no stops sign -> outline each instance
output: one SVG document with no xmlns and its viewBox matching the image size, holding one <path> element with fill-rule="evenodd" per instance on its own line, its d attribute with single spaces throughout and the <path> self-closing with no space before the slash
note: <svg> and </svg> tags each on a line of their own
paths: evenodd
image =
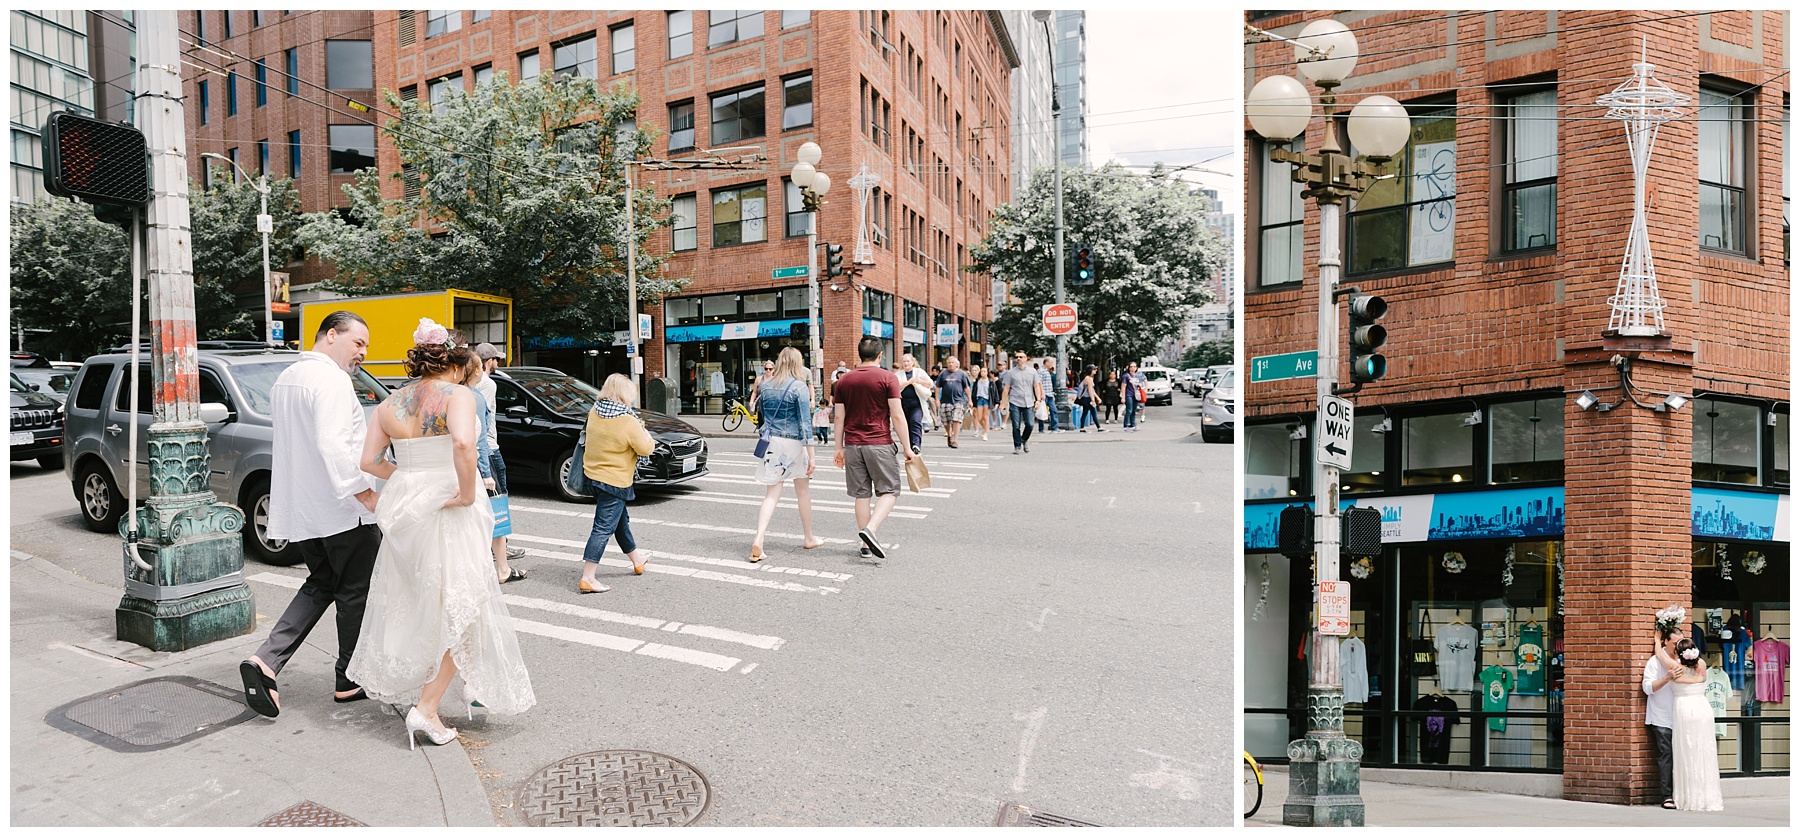
<svg viewBox="0 0 1800 837">
<path fill-rule="evenodd" d="M 1075 303 L 1066 303 L 1056 304 L 1043 305 L 1042 318 L 1045 331 L 1052 335 L 1061 336 L 1076 333 L 1078 326 L 1078 311 Z"/>
</svg>

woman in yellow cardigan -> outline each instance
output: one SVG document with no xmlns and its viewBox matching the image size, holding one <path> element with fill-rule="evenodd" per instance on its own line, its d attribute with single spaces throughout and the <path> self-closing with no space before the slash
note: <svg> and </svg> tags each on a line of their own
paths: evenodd
<svg viewBox="0 0 1800 837">
<path fill-rule="evenodd" d="M 615 538 L 619 547 L 632 562 L 635 573 L 641 575 L 645 563 L 630 532 L 626 502 L 635 499 L 633 486 L 638 458 L 654 452 L 655 442 L 631 407 L 635 397 L 635 388 L 626 376 L 614 373 L 606 379 L 600 391 L 600 399 L 587 416 L 585 451 L 582 466 L 587 477 L 596 483 L 596 511 L 592 530 L 584 548 L 583 571 L 577 589 L 582 593 L 606 592 L 610 587 L 597 581 L 595 574 L 609 537 Z"/>
</svg>

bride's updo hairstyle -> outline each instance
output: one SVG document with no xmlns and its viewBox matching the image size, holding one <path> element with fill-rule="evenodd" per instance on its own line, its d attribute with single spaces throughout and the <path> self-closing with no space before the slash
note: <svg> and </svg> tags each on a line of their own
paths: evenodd
<svg viewBox="0 0 1800 837">
<path fill-rule="evenodd" d="M 1676 643 L 1675 650 L 1678 660 L 1681 664 L 1691 669 L 1697 669 L 1700 657 L 1698 650 L 1691 639 L 1684 638 Z"/>
<path fill-rule="evenodd" d="M 419 325 L 413 334 L 415 345 L 409 350 L 403 363 L 408 377 L 417 378 L 442 374 L 449 370 L 461 370 L 466 368 L 473 357 L 473 353 L 467 346 L 466 336 L 459 330 L 449 329 L 426 318 L 421 318 Z"/>
</svg>

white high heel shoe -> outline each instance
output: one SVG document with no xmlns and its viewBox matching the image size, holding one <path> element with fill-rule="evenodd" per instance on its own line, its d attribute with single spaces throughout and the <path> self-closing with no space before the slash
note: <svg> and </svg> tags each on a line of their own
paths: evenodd
<svg viewBox="0 0 1800 837">
<path fill-rule="evenodd" d="M 457 730 L 446 726 L 440 734 L 418 708 L 415 706 L 410 708 L 406 718 L 406 728 L 409 739 L 409 750 L 416 750 L 416 732 L 424 731 L 432 743 L 440 746 L 448 743 L 457 737 Z"/>
</svg>

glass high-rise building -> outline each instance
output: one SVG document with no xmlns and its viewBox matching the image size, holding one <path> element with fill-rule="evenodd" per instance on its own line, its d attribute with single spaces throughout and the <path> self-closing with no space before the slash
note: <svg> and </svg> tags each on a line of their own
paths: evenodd
<svg viewBox="0 0 1800 837">
<path fill-rule="evenodd" d="M 1063 165 L 1085 167 L 1088 163 L 1088 141 L 1086 119 L 1088 110 L 1086 96 L 1086 50 L 1085 11 L 1063 9 L 1055 14 L 1056 39 L 1054 76 L 1061 107 L 1059 125 L 1062 146 L 1061 157 Z"/>
<path fill-rule="evenodd" d="M 42 127 L 51 113 L 63 110 L 114 121 L 131 121 L 132 115 L 133 24 L 131 11 L 59 10 L 14 10 L 10 12 L 11 199 L 16 203 L 33 203 L 43 192 Z"/>
</svg>

